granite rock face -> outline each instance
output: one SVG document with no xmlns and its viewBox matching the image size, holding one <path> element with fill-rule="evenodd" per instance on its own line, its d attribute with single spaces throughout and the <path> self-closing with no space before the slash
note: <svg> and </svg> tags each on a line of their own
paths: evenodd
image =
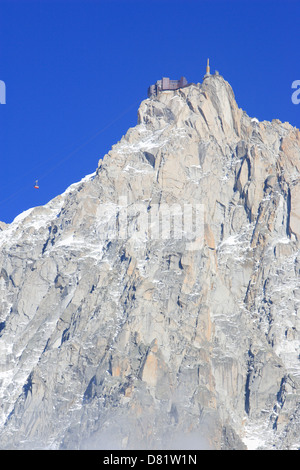
<svg viewBox="0 0 300 470">
<path fill-rule="evenodd" d="M 289 124 L 277 120 L 260 122 L 239 108 L 230 85 L 220 75 L 211 75 L 202 82 L 174 91 L 165 91 L 142 102 L 138 111 L 138 121 L 99 163 L 97 170 L 44 206 L 31 209 L 17 217 L 12 224 L 0 226 L 1 263 L 0 268 L 1 307 L 0 314 L 0 440 L 2 449 L 140 449 L 256 449 L 295 449 L 300 447 L 300 363 L 299 359 L 300 257 L 300 131 Z"/>
</svg>

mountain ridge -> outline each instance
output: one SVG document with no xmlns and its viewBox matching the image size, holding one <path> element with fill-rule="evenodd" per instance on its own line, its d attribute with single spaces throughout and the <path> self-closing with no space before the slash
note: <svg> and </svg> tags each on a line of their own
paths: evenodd
<svg viewBox="0 0 300 470">
<path fill-rule="evenodd" d="M 184 442 L 199 448 L 299 448 L 299 281 L 299 202 L 300 134 L 298 129 L 277 120 L 260 122 L 238 107 L 231 86 L 219 75 L 211 75 L 200 82 L 175 91 L 164 91 L 140 104 L 137 124 L 99 161 L 97 170 L 45 205 L 28 210 L 0 231 L 1 255 L 1 314 L 0 318 L 1 444 L 2 448 L 169 448 Z M 154 236 L 158 214 L 165 230 L 169 229 L 162 208 L 183 211 L 185 206 L 195 209 L 198 204 L 203 208 L 203 222 L 195 250 L 185 229 L 176 238 L 171 229 Z"/>
</svg>

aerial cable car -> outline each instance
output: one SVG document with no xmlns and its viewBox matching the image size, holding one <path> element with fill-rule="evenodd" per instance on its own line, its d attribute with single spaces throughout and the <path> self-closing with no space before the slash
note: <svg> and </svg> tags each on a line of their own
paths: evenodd
<svg viewBox="0 0 300 470">
<path fill-rule="evenodd" d="M 35 189 L 39 189 L 38 180 L 36 180 L 34 187 Z"/>
</svg>

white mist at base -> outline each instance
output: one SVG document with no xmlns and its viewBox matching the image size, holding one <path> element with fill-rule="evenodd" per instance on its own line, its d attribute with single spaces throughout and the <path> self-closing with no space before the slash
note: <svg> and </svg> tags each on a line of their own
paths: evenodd
<svg viewBox="0 0 300 470">
<path fill-rule="evenodd" d="M 178 425 L 161 425 L 153 426 L 153 421 L 149 420 L 149 416 L 136 419 L 123 416 L 103 424 L 103 427 L 86 438 L 81 439 L 77 447 L 82 450 L 207 450 L 212 448 L 206 436 L 209 431 L 205 424 L 200 427 L 191 431 L 180 429 Z"/>
<path fill-rule="evenodd" d="M 79 447 L 80 450 L 157 450 L 210 450 L 211 448 L 201 433 L 194 432 L 187 434 L 176 433 L 167 439 L 157 439 L 157 445 L 148 446 L 145 442 L 145 439 L 131 436 L 129 439 L 128 436 L 117 438 L 113 432 L 111 433 L 102 433 L 94 435 L 88 439 L 84 440 Z"/>
</svg>

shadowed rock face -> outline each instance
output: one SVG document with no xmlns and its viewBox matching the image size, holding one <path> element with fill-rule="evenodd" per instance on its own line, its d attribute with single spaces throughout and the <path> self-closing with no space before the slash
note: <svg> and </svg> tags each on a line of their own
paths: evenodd
<svg viewBox="0 0 300 470">
<path fill-rule="evenodd" d="M 1 308 L 0 315 L 0 440 L 2 448 L 40 448 L 63 449 L 94 448 L 120 449 L 207 448 L 226 449 L 299 448 L 299 330 L 300 144 L 300 132 L 288 123 L 257 121 L 238 108 L 231 86 L 220 76 L 210 76 L 201 84 L 162 93 L 141 103 L 138 113 L 138 124 L 123 137 L 100 162 L 97 170 L 44 206 L 31 209 L 17 217 L 11 225 L 0 225 L 1 262 L 0 269 Z M 203 210 L 198 213 L 199 230 L 188 234 L 184 223 L 187 208 Z"/>
</svg>

